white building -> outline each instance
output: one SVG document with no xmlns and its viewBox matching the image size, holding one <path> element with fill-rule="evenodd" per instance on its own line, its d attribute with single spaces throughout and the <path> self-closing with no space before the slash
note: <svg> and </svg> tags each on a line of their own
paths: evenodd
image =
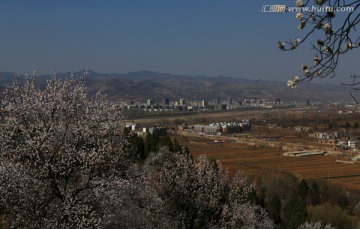
<svg viewBox="0 0 360 229">
<path fill-rule="evenodd" d="M 347 144 L 350 149 L 355 150 L 357 149 L 358 143 L 358 142 L 353 140 L 349 140 Z"/>
</svg>

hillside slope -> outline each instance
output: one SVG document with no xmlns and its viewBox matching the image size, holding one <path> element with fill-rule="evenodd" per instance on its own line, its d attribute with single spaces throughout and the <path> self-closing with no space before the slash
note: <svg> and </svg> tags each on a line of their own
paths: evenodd
<svg viewBox="0 0 360 229">
<path fill-rule="evenodd" d="M 242 79 L 222 76 L 217 77 L 195 76 L 186 76 L 144 71 L 139 72 L 104 74 L 90 71 L 86 77 L 86 81 L 90 93 L 93 94 L 100 91 L 115 100 L 122 99 L 145 99 L 150 98 L 159 100 L 164 98 L 177 99 L 181 97 L 189 100 L 223 98 L 231 97 L 236 99 L 253 98 L 261 98 L 270 99 L 281 98 L 282 101 L 304 101 L 308 100 L 330 102 L 352 101 L 348 89 L 342 85 L 319 84 L 308 82 L 303 83 L 297 88 L 293 89 L 286 86 L 286 82 Z M 0 72 L 0 89 L 2 90 L 6 84 L 11 83 L 14 74 L 7 72 Z M 83 71 L 72 73 L 58 73 L 57 77 L 64 77 L 72 75 L 83 76 Z M 38 76 L 40 82 L 45 80 L 49 75 Z"/>
</svg>

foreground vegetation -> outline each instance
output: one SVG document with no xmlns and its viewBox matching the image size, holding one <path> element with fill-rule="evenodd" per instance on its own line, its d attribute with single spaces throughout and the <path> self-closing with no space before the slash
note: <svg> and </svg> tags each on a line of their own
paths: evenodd
<svg viewBox="0 0 360 229">
<path fill-rule="evenodd" d="M 243 153 L 239 152 L 239 148 L 236 149 L 238 157 L 239 165 L 234 161 L 230 162 L 230 156 L 236 157 L 229 148 L 233 149 L 236 144 L 232 143 L 212 144 L 208 145 L 199 143 L 191 143 L 182 138 L 181 142 L 189 146 L 190 150 L 195 157 L 200 156 L 203 152 L 210 158 L 212 163 L 218 160 L 225 162 L 222 166 L 230 168 L 229 174 L 236 174 L 236 168 L 240 168 L 249 175 L 247 179 L 251 180 L 255 187 L 249 194 L 249 201 L 252 203 L 262 207 L 267 213 L 277 228 L 295 228 L 307 221 L 318 222 L 322 222 L 327 225 L 332 225 L 338 228 L 358 228 L 360 225 L 360 191 L 357 189 L 352 189 L 345 186 L 334 183 L 325 179 L 300 179 L 290 172 L 273 169 L 260 169 L 252 159 L 252 165 L 248 166 L 248 161 Z M 176 148 L 179 144 L 175 137 L 172 141 L 168 136 L 159 138 L 149 134 L 144 142 L 154 142 L 153 147 L 165 147 L 172 149 Z M 270 149 L 260 147 L 257 152 L 255 146 L 255 151 L 249 151 L 249 158 L 256 158 L 259 153 L 265 155 Z M 292 158 L 282 157 L 285 160 L 291 160 L 291 164 L 297 167 Z M 131 135 L 133 139 L 140 138 L 135 135 Z M 272 161 L 264 162 L 270 165 Z M 197 149 L 194 145 L 200 145 Z M 272 164 L 278 166 L 277 162 Z M 194 153 L 199 150 L 201 153 Z M 332 159 L 327 156 L 326 159 Z"/>
<path fill-rule="evenodd" d="M 1 153 L 0 158 L 0 211 L 2 228 L 186 228 L 217 228 L 222 227 L 237 228 L 241 227 L 272 228 L 273 224 L 264 209 L 249 200 L 249 194 L 254 188 L 241 172 L 231 178 L 219 162 L 209 162 L 204 156 L 195 161 L 186 149 L 175 142 L 171 148 L 165 138 L 159 142 L 157 136 L 149 136 L 143 144 L 141 139 L 123 132 L 123 123 L 120 109 L 99 96 L 89 99 L 82 79 L 69 78 L 64 80 L 58 80 L 55 76 L 48 80 L 45 90 L 36 89 L 33 77 L 26 77 L 24 85 L 17 79 L 5 91 L 5 97 L 2 104 L 8 119 L 0 134 Z"/>
<path fill-rule="evenodd" d="M 293 177 L 291 179 L 279 177 L 273 180 L 271 187 L 268 183 L 253 182 L 242 172 L 230 172 L 217 160 L 208 160 L 206 156 L 193 157 L 188 148 L 173 138 L 149 135 L 145 138 L 140 137 L 123 128 L 121 110 L 100 96 L 90 99 L 86 95 L 86 89 L 81 79 L 69 78 L 61 81 L 54 77 L 49 80 L 45 89 L 41 91 L 34 86 L 34 77 L 27 77 L 24 85 L 16 81 L 6 89 L 2 106 L 8 117 L 5 127 L 1 129 L 0 140 L 1 147 L 0 162 L 0 222 L 2 228 L 279 228 L 324 228 L 320 223 L 306 223 L 321 221 L 335 225 L 341 229 L 344 224 L 347 228 L 355 226 L 357 221 L 347 215 L 343 209 L 347 209 L 346 198 L 335 204 L 323 196 L 324 190 L 322 184 L 312 181 L 309 186 L 305 180 L 299 181 Z M 337 217 L 333 216 L 329 219 L 324 211 L 330 208 L 337 212 Z"/>
</svg>

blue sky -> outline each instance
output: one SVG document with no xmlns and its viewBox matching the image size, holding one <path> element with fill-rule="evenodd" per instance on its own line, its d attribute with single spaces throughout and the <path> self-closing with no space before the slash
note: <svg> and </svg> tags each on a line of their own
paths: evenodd
<svg viewBox="0 0 360 229">
<path fill-rule="evenodd" d="M 259 1 L 219 0 L 71 0 L 2 0 L 0 4 L 0 71 L 11 71 L 21 73 L 36 71 L 40 74 L 48 73 L 53 69 L 59 72 L 76 71 L 88 66 L 94 71 L 106 73 L 137 71 L 145 70 L 177 74 L 217 76 L 221 75 L 244 78 L 286 81 L 301 72 L 300 67 L 302 63 L 311 61 L 312 53 L 307 45 L 295 52 L 281 52 L 277 47 L 277 41 L 296 37 L 301 34 L 297 27 L 297 21 L 292 13 L 283 14 L 261 13 L 261 7 L 265 4 L 274 4 L 288 1 L 263 0 Z M 357 70 L 348 57 L 339 70 L 340 74 L 334 79 L 326 82 L 338 83 Z"/>
</svg>

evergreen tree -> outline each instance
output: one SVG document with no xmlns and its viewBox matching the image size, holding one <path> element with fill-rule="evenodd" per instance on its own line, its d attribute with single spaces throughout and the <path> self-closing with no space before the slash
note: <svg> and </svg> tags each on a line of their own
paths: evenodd
<svg viewBox="0 0 360 229">
<path fill-rule="evenodd" d="M 309 203 L 314 206 L 317 205 L 321 204 L 320 195 L 319 189 L 317 184 L 318 183 L 314 182 L 310 190 L 309 195 Z"/>
<path fill-rule="evenodd" d="M 298 187 L 298 193 L 300 197 L 304 200 L 306 200 L 309 190 L 309 188 L 305 180 L 303 178 L 302 180 Z"/>
<path fill-rule="evenodd" d="M 284 214 L 285 228 L 289 229 L 293 229 L 297 228 L 301 225 L 307 220 L 308 216 L 306 208 L 306 203 L 302 197 L 298 194 L 296 192 L 291 198 L 286 205 L 284 210 Z"/>
<path fill-rule="evenodd" d="M 267 208 L 271 219 L 275 221 L 273 222 L 277 225 L 280 225 L 282 221 L 281 220 L 281 210 L 282 206 L 281 201 L 278 195 L 275 195 L 269 202 Z"/>
<path fill-rule="evenodd" d="M 157 152 L 159 148 L 158 147 L 159 137 L 155 134 L 148 134 L 145 141 L 144 152 L 146 156 L 146 157 L 152 152 Z"/>
<path fill-rule="evenodd" d="M 133 160 L 136 162 L 142 162 L 146 159 L 147 155 L 146 155 L 144 150 L 145 146 L 144 140 L 136 134 L 133 134 L 131 138 L 131 144 L 133 147 Z"/>
<path fill-rule="evenodd" d="M 123 153 L 123 159 L 125 159 L 125 165 L 127 160 L 128 161 L 132 163 L 142 162 L 146 159 L 146 155 L 144 150 L 145 146 L 144 140 L 136 134 L 130 133 L 131 132 L 129 128 L 125 128 L 124 131 L 124 135 L 123 140 L 124 138 Z"/>
<path fill-rule="evenodd" d="M 266 195 L 267 191 L 265 187 L 263 187 L 260 189 L 259 198 L 259 202 L 258 204 L 262 207 L 264 208 L 266 204 Z"/>
<path fill-rule="evenodd" d="M 173 143 L 173 148 L 174 152 L 181 152 L 181 146 L 177 140 L 178 139 L 174 138 Z"/>
<path fill-rule="evenodd" d="M 251 204 L 259 205 L 259 198 L 256 193 L 256 191 L 257 190 L 253 189 L 249 192 L 248 199 Z"/>
<path fill-rule="evenodd" d="M 174 149 L 173 144 L 169 136 L 165 136 L 161 138 L 160 138 L 157 144 L 157 148 L 159 149 L 165 146 L 166 148 L 167 146 L 170 152 L 174 152 Z"/>
</svg>

